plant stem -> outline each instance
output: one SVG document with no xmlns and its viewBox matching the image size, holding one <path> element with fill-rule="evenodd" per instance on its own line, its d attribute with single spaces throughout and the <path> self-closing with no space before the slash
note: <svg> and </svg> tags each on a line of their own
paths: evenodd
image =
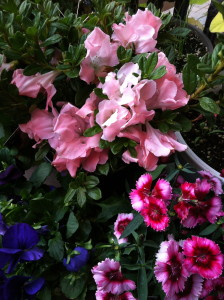
<svg viewBox="0 0 224 300">
<path fill-rule="evenodd" d="M 207 88 L 210 83 L 214 81 L 219 74 L 224 68 L 224 59 L 217 67 L 214 73 L 207 78 L 207 82 L 200 85 L 196 91 L 190 96 L 190 99 L 196 99 L 199 94 L 205 89 Z"/>
</svg>

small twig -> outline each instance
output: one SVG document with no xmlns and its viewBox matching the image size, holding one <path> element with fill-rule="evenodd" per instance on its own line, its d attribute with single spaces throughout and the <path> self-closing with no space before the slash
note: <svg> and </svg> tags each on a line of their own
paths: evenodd
<svg viewBox="0 0 224 300">
<path fill-rule="evenodd" d="M 4 147 L 7 143 L 16 132 L 19 128 L 18 126 L 9 137 L 5 142 L 3 145 Z"/>
<path fill-rule="evenodd" d="M 79 10 L 80 4 L 82 0 L 79 0 L 78 3 L 77 7 L 76 16 L 78 17 Z"/>
</svg>

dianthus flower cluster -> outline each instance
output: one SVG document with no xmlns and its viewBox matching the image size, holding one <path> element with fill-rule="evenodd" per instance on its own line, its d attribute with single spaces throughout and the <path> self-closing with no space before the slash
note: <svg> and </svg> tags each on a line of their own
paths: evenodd
<svg viewBox="0 0 224 300">
<path fill-rule="evenodd" d="M 224 213 L 222 209 L 222 199 L 217 195 L 222 193 L 222 189 L 220 181 L 215 179 L 209 172 L 201 171 L 202 176 L 207 175 L 203 179 L 198 178 L 195 183 L 183 182 L 180 186 L 181 192 L 176 203 L 173 207 L 183 226 L 188 228 L 192 228 L 199 224 L 202 224 L 206 222 L 215 223 L 219 217 L 223 216 Z M 171 188 L 170 183 L 163 179 L 159 179 L 156 183 L 153 189 L 151 188 L 152 184 L 152 176 L 149 174 L 143 174 L 138 180 L 136 184 L 136 189 L 131 190 L 130 196 L 132 207 L 142 215 L 146 225 L 157 231 L 165 230 L 168 227 L 170 219 L 168 215 L 168 210 L 170 207 L 171 200 L 174 201 Z"/>
<path fill-rule="evenodd" d="M 151 189 L 152 181 L 152 176 L 149 174 L 143 174 L 138 180 L 136 184 L 136 189 L 131 190 L 130 196 L 132 207 L 142 215 L 147 226 L 151 227 L 157 231 L 161 231 L 166 229 L 169 223 L 168 208 L 169 201 L 172 197 L 172 189 L 169 182 L 163 179 L 159 179 L 156 183 L 153 189 Z"/>
<path fill-rule="evenodd" d="M 162 283 L 162 287 L 166 295 L 165 299 L 179 300 L 197 300 L 201 297 L 207 296 L 216 286 L 219 290 L 219 295 L 223 295 L 223 278 L 221 276 L 223 268 L 223 255 L 221 252 L 220 248 L 216 243 L 209 239 L 196 236 L 192 236 L 191 238 L 177 242 L 172 237 L 167 241 L 162 242 L 159 250 L 156 256 L 157 257 L 154 271 L 157 280 Z"/>
<path fill-rule="evenodd" d="M 107 258 L 96 266 L 92 268 L 93 277 L 96 283 L 97 287 L 96 296 L 96 300 L 114 300 L 112 299 L 121 300 L 136 300 L 131 293 L 127 291 L 136 289 L 135 283 L 131 280 L 125 278 L 121 271 L 121 267 L 119 262 L 112 259 Z"/>
<path fill-rule="evenodd" d="M 209 172 L 202 171 L 201 174 L 202 176 L 207 175 L 202 179 L 197 179 L 195 183 L 191 183 L 185 182 L 180 186 L 182 192 L 177 204 L 174 207 L 174 209 L 180 219 L 183 226 L 188 228 L 192 228 L 199 224 L 202 224 L 206 222 L 215 223 L 218 217 L 223 216 L 222 205 L 222 200 L 218 195 L 222 193 L 222 189 L 220 181 L 211 176 Z"/>
<path fill-rule="evenodd" d="M 116 139 L 125 138 L 134 142 L 135 155 L 127 149 L 123 153 L 122 158 L 125 163 L 135 162 L 149 171 L 156 168 L 159 157 L 167 156 L 176 151 L 184 151 L 187 147 L 177 142 L 173 132 L 163 133 L 150 124 L 156 114 L 156 110 L 174 110 L 187 104 L 189 97 L 183 88 L 181 74 L 177 74 L 175 66 L 170 64 L 164 53 L 159 51 L 155 48 L 156 40 L 161 23 L 160 19 L 147 10 L 143 11 L 139 10 L 135 15 L 131 16 L 126 12 L 125 24 L 112 24 L 113 33 L 111 37 L 97 27 L 89 34 L 84 43 L 87 53 L 80 66 L 80 78 L 88 84 L 92 84 L 103 93 L 101 98 L 93 90 L 82 107 L 77 107 L 69 103 L 59 103 L 62 107 L 59 112 L 54 106 L 52 100 L 57 91 L 52 83 L 61 71 L 53 71 L 43 74 L 37 74 L 30 76 L 23 76 L 23 69 L 16 70 L 13 75 L 12 84 L 16 84 L 20 95 L 35 98 L 41 93 L 45 93 L 47 97 L 45 110 L 37 108 L 32 111 L 30 121 L 25 124 L 20 124 L 20 129 L 27 134 L 38 143 L 47 140 L 56 153 L 52 163 L 58 171 L 68 170 L 71 176 L 75 176 L 78 168 L 82 167 L 86 171 L 91 172 L 95 171 L 98 164 L 105 164 L 108 159 L 108 149 L 100 149 L 100 139 L 111 143 Z M 151 79 L 144 74 L 136 60 L 119 64 L 117 51 L 120 46 L 127 48 L 132 48 L 136 55 L 145 53 L 145 58 L 150 59 L 151 55 L 156 59 L 155 70 L 164 66 L 166 71 L 162 77 L 156 76 Z M 91 136 L 87 136 L 86 131 L 94 127 L 98 127 L 97 133 Z"/>
</svg>

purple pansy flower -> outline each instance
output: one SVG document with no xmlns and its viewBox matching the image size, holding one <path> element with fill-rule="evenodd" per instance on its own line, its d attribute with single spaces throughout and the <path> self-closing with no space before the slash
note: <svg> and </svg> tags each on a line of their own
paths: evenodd
<svg viewBox="0 0 224 300">
<path fill-rule="evenodd" d="M 70 260 L 68 264 L 67 265 L 67 261 L 64 257 L 63 261 L 63 264 L 68 271 L 71 272 L 78 272 L 87 262 L 89 258 L 89 254 L 88 250 L 82 247 L 77 247 L 73 250 L 76 251 L 77 251 L 81 254 L 77 254 L 70 258 Z"/>
<path fill-rule="evenodd" d="M 10 226 L 6 225 L 3 219 L 3 217 L 1 213 L 0 215 L 0 235 L 4 235 L 7 230 L 9 227 Z"/>
<path fill-rule="evenodd" d="M 9 273 L 13 271 L 16 265 L 20 261 L 32 261 L 39 260 L 43 255 L 44 251 L 36 246 L 39 241 L 39 237 L 37 232 L 28 224 L 24 223 L 20 223 L 12 226 L 6 231 L 2 239 L 2 244 L 3 248 L 0 251 L 0 268 L 4 267 L 8 262 L 9 264 L 7 272 Z"/>
<path fill-rule="evenodd" d="M 45 282 L 44 278 L 39 278 L 35 280 L 30 280 L 31 278 L 30 277 L 22 276 L 15 276 L 8 278 L 6 278 L 1 272 L 0 276 L 1 280 L 0 287 L 0 299 L 3 300 L 21 300 L 23 296 L 22 295 L 26 296 L 26 299 L 33 299 L 33 297 L 43 286 Z"/>
<path fill-rule="evenodd" d="M 6 168 L 6 170 L 1 172 L 0 175 L 0 185 L 3 185 L 11 182 L 12 181 L 16 180 L 23 176 L 23 172 L 20 170 L 14 165 L 10 165 L 10 166 Z"/>
</svg>

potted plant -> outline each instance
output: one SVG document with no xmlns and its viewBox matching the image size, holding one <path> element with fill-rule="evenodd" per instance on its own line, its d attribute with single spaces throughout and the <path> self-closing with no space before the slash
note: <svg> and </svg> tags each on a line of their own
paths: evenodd
<svg viewBox="0 0 224 300">
<path fill-rule="evenodd" d="M 120 300 L 177 299 L 196 299 L 223 295 L 223 249 L 222 238 L 223 228 L 222 187 L 220 181 L 208 172 L 203 172 L 190 182 L 184 177 L 194 174 L 189 164 L 181 165 L 176 152 L 185 150 L 186 146 L 176 140 L 175 131 L 188 131 L 192 126 L 186 113 L 200 104 L 203 110 L 218 113 L 210 109 L 218 105 L 201 99 L 200 81 L 207 75 L 206 62 L 190 54 L 181 76 L 167 57 L 170 52 L 164 47 L 162 53 L 162 37 L 166 31 L 169 39 L 181 46 L 181 31 L 168 26 L 172 16 L 162 14 L 151 5 L 146 9 L 135 13 L 125 12 L 126 1 L 93 0 L 93 13 L 80 15 L 69 10 L 62 11 L 56 3 L 45 1 L 6 1 L 0 4 L 0 46 L 1 50 L 0 107 L 1 111 L 0 142 L 0 233 L 2 240 L 0 251 L 0 298 L 5 300 L 24 299 L 98 299 Z M 45 183 L 54 168 L 59 185 Z M 212 57 L 215 69 L 222 54 L 216 48 Z M 35 169 L 28 178 L 24 173 L 34 165 Z M 182 35 L 186 36 L 188 30 L 183 26 Z M 192 72 L 192 61 L 196 63 Z"/>
</svg>

